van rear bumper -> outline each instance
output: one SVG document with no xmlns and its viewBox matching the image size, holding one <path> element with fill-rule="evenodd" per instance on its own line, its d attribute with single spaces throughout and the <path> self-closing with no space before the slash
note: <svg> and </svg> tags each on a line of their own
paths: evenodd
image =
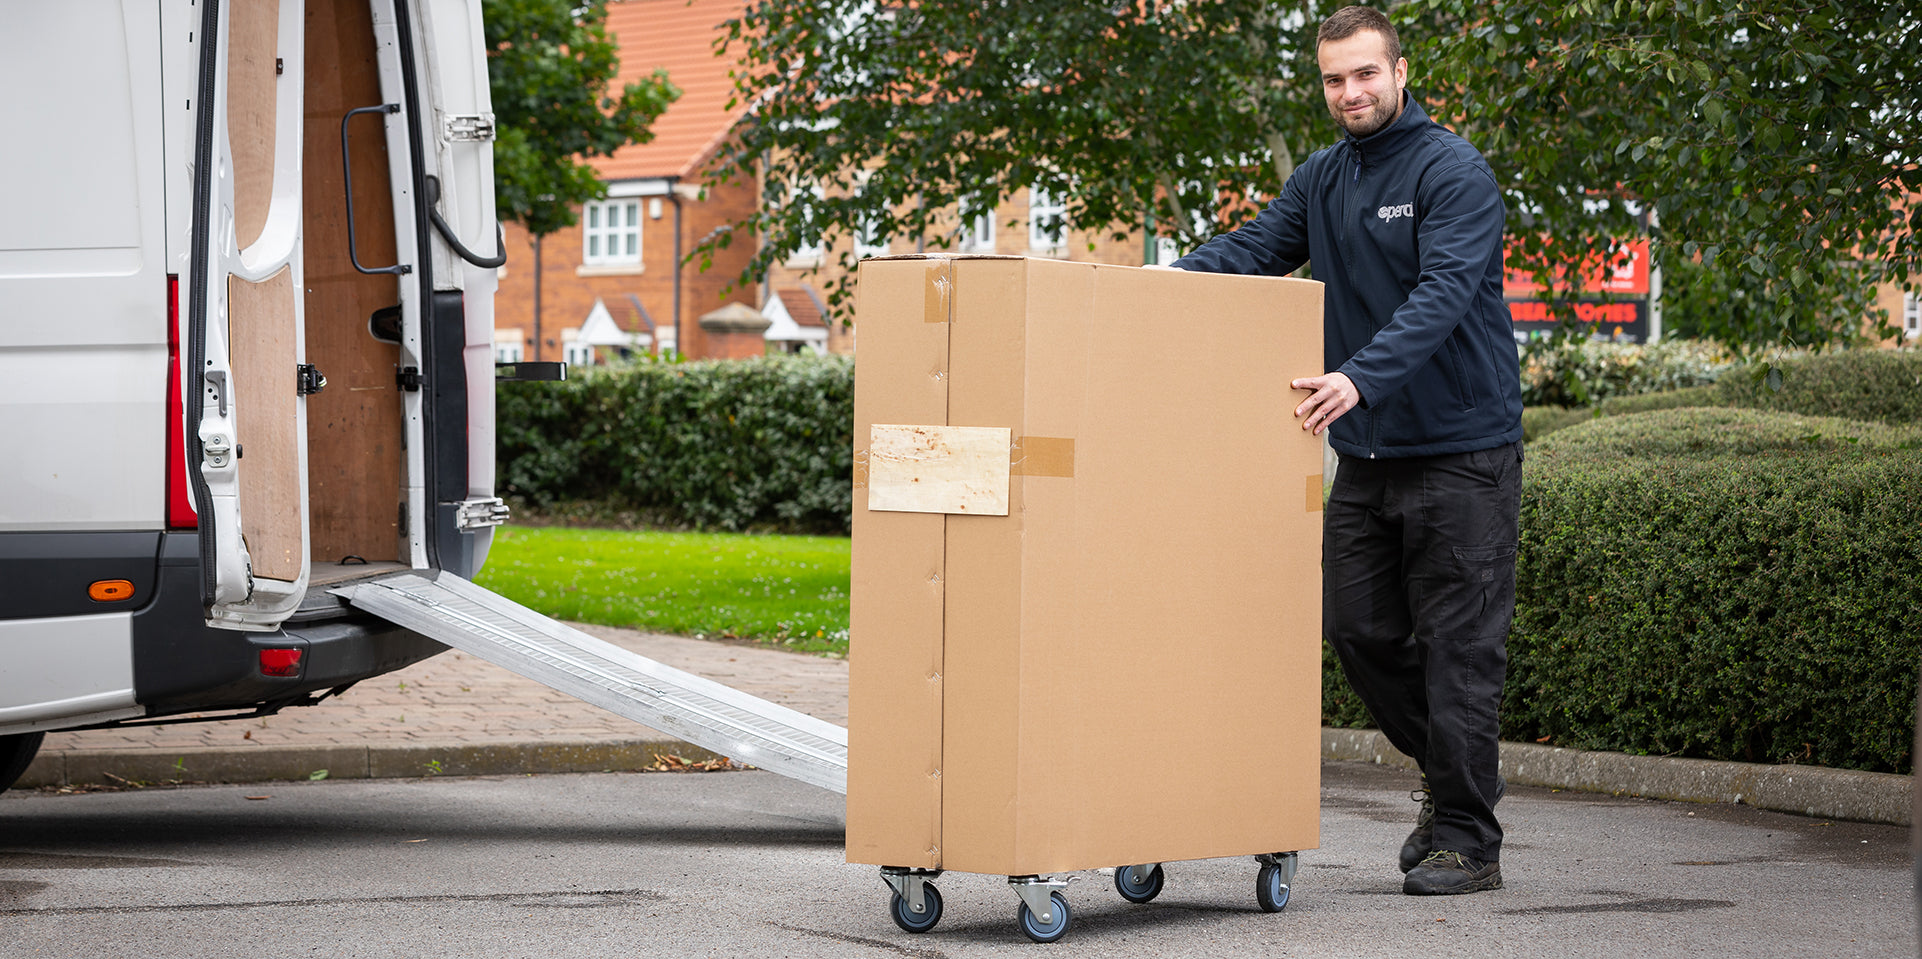
<svg viewBox="0 0 1922 959">
<path fill-rule="evenodd" d="M 189 532 L 163 534 L 152 601 L 131 618 L 135 699 L 153 715 L 292 704 L 313 693 L 371 678 L 427 658 L 447 649 L 442 644 L 377 618 L 356 614 L 286 626 L 273 632 L 249 632 L 207 627 L 200 601 L 201 578 L 196 534 Z M 293 676 L 267 676 L 260 669 L 260 652 L 265 649 L 300 649 L 299 669 Z"/>
</svg>

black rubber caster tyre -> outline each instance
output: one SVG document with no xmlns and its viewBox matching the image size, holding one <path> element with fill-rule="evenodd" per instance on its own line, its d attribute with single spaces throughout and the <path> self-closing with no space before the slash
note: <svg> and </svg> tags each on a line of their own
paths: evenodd
<svg viewBox="0 0 1922 959">
<path fill-rule="evenodd" d="M 1133 875 L 1135 867 L 1129 866 L 1118 867 L 1115 874 L 1115 885 L 1118 893 L 1126 900 L 1133 903 L 1147 903 L 1156 898 L 1163 889 L 1165 879 L 1161 864 L 1156 864 L 1144 880 L 1136 882 Z"/>
<path fill-rule="evenodd" d="M 918 934 L 930 931 L 940 920 L 943 908 L 942 899 L 937 889 L 929 882 L 923 885 L 924 913 L 917 914 L 912 911 L 906 899 L 897 894 L 892 897 L 890 912 L 895 923 L 906 932 Z"/>
<path fill-rule="evenodd" d="M 1283 881 L 1283 873 L 1280 867 L 1272 865 L 1264 865 L 1257 876 L 1256 895 L 1257 902 L 1262 911 L 1272 913 L 1282 911 L 1288 903 L 1291 892 L 1290 885 Z"/>
<path fill-rule="evenodd" d="M 1050 893 L 1053 922 L 1044 925 L 1037 920 L 1024 900 L 1018 908 L 1018 920 L 1024 934 L 1035 943 L 1052 943 L 1065 936 L 1071 923 L 1071 913 L 1066 898 L 1059 891 Z"/>
</svg>

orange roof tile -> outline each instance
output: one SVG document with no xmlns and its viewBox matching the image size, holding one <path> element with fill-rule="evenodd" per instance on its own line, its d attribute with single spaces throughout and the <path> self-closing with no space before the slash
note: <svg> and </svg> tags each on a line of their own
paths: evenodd
<svg viewBox="0 0 1922 959">
<path fill-rule="evenodd" d="M 733 62 L 714 55 L 713 43 L 720 35 L 719 25 L 742 14 L 746 0 L 617 0 L 608 4 L 608 32 L 620 46 L 618 83 L 625 85 L 663 68 L 682 94 L 652 126 L 655 138 L 649 143 L 624 147 L 608 158 L 595 158 L 592 163 L 607 180 L 665 177 L 691 178 L 747 109 L 745 103 L 730 111 L 726 106 L 733 92 L 729 69 Z"/>
<path fill-rule="evenodd" d="M 810 285 L 796 289 L 779 289 L 775 292 L 787 310 L 791 319 L 799 326 L 825 328 L 826 324 L 823 319 L 824 307 Z"/>
</svg>

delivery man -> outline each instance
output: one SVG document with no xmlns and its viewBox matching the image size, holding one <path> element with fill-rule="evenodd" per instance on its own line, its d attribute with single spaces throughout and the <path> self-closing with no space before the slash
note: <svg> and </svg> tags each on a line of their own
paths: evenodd
<svg viewBox="0 0 1922 959">
<path fill-rule="evenodd" d="M 1519 366 L 1510 317 L 1502 298 L 1504 207 L 1491 169 L 1473 145 L 1436 124 L 1406 92 L 1407 67 L 1394 26 L 1374 9 L 1347 6 L 1321 24 L 1316 50 L 1327 106 L 1345 135 L 1298 166 L 1275 201 L 1235 232 L 1218 236 L 1173 265 L 1193 271 L 1284 276 L 1307 262 L 1325 286 L 1325 375 L 1295 380 L 1291 386 L 1312 394 L 1294 410 L 1304 429 L 1327 435 L 1340 460 L 1324 519 L 1324 632 L 1352 685 L 1389 741 L 1421 765 L 1425 795 L 1418 825 L 1400 854 L 1406 894 L 1464 894 L 1500 887 L 1501 829 L 1492 810 L 1505 786 L 1498 772 L 1498 721 L 1513 605 L 1522 455 Z"/>
</svg>

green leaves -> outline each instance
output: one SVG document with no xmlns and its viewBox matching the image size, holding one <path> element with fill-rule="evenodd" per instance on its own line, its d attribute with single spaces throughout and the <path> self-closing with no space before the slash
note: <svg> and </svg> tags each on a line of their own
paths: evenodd
<svg viewBox="0 0 1922 959">
<path fill-rule="evenodd" d="M 1817 3 L 1759 0 L 1738 5 L 1525 0 L 1500 6 L 1500 20 L 1520 27 L 1509 50 L 1458 41 L 1486 28 L 1489 7 L 1466 0 L 1413 0 L 1397 9 L 1413 64 L 1425 64 L 1435 90 L 1462 90 L 1499 107 L 1462 114 L 1456 131 L 1483 146 L 1515 209 L 1530 211 L 1527 227 L 1553 236 L 1555 243 L 1527 249 L 1511 267 L 1549 268 L 1644 228 L 1633 213 L 1659 203 L 1656 258 L 1667 271 L 1697 251 L 1735 253 L 1711 281 L 1727 302 L 1769 303 L 1777 308 L 1770 322 L 1700 323 L 1698 330 L 1750 350 L 1779 337 L 1805 346 L 1847 340 L 1870 314 L 1860 294 L 1877 280 L 1906 278 L 1922 265 L 1922 252 L 1902 238 L 1916 185 L 1901 178 L 1922 160 L 1922 27 L 1911 4 L 1896 0 Z M 1554 91 L 1553 98 L 1515 97 L 1517 62 L 1532 64 L 1527 83 Z M 1836 266 L 1841 257 L 1859 258 L 1866 266 Z"/>
<path fill-rule="evenodd" d="M 606 188 L 583 158 L 609 155 L 622 146 L 651 140 L 650 126 L 680 94 L 663 72 L 615 91 L 608 89 L 618 70 L 617 47 L 605 32 L 605 0 L 484 0 L 483 12 L 491 97 L 498 125 L 494 156 L 498 216 L 521 223 L 538 237 L 575 224 L 580 203 L 600 197 Z"/>
<path fill-rule="evenodd" d="M 868 0 L 757 0 L 731 26 L 725 55 L 739 60 L 738 97 L 758 105 L 733 151 L 717 159 L 712 175 L 759 179 L 765 193 L 792 200 L 760 210 L 736 225 L 762 242 L 744 281 L 819 239 L 841 248 L 867 224 L 901 248 L 954 249 L 963 200 L 988 205 L 1035 184 L 1064 199 L 1070 231 L 1125 232 L 1144 225 L 1186 247 L 1241 221 L 1276 192 L 1295 162 L 1338 136 L 1321 102 L 1311 39 L 1318 24 L 1270 0 L 1219 0 L 1204 4 L 1113 4 L 1071 0 L 931 0 L 910 4 L 876 4 Z M 847 287 L 830 290 L 832 305 L 846 304 Z"/>
</svg>

